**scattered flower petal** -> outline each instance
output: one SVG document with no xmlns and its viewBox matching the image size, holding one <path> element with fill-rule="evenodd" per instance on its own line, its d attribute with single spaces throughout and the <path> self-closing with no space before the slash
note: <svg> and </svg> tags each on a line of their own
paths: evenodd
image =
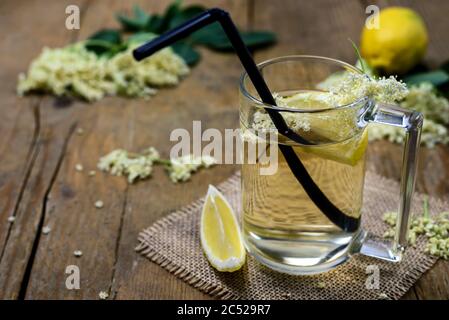
<svg viewBox="0 0 449 320">
<path fill-rule="evenodd" d="M 106 300 L 109 296 L 109 294 L 107 292 L 103 291 L 101 291 L 98 295 L 101 300 Z"/>
<path fill-rule="evenodd" d="M 389 297 L 384 293 L 380 293 L 378 297 L 380 300 L 389 300 Z"/>
<path fill-rule="evenodd" d="M 171 159 L 170 164 L 166 166 L 170 179 L 175 183 L 184 182 L 190 179 L 192 173 L 203 167 L 208 168 L 213 165 L 217 163 L 216 159 L 209 156 L 195 157 L 192 155 L 188 155 L 180 157 Z"/>
<path fill-rule="evenodd" d="M 49 226 L 46 226 L 42 228 L 42 233 L 46 235 L 50 233 L 51 229 Z"/>
<path fill-rule="evenodd" d="M 324 289 L 326 287 L 326 283 L 324 282 L 318 282 L 317 284 L 317 288 L 322 289 Z"/>
<path fill-rule="evenodd" d="M 83 254 L 81 250 L 75 250 L 73 253 L 75 257 L 81 257 Z"/>
<path fill-rule="evenodd" d="M 95 202 L 95 207 L 99 209 L 103 208 L 104 204 L 103 201 L 99 200 Z"/>
</svg>

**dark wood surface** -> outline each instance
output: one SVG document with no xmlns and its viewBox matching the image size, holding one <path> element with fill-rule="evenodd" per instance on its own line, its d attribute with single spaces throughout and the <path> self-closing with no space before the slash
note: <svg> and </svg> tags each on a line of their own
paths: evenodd
<svg viewBox="0 0 449 320">
<path fill-rule="evenodd" d="M 201 50 L 203 59 L 177 88 L 162 90 L 150 101 L 109 97 L 93 104 L 76 101 L 66 101 L 48 96 L 16 97 L 15 90 L 17 75 L 27 69 L 29 63 L 41 50 L 43 46 L 58 47 L 82 39 L 100 28 L 117 26 L 113 16 L 116 11 L 129 11 L 135 2 L 147 10 L 162 11 L 170 1 L 94 1 L 80 0 L 24 1 L 2 0 L 0 4 L 0 25 L 2 32 L 0 43 L 0 108 L 3 118 L 0 129 L 0 298 L 7 299 L 97 299 L 99 291 L 108 291 L 114 299 L 209 299 L 205 295 L 134 252 L 138 232 L 166 214 L 189 203 L 205 193 L 208 184 L 216 184 L 230 176 L 238 167 L 225 165 L 197 173 L 189 183 L 174 185 L 167 179 L 162 168 L 157 168 L 152 179 L 128 186 L 124 179 L 99 173 L 94 177 L 88 177 L 87 171 L 95 168 L 98 157 L 118 147 L 136 150 L 152 145 L 167 156 L 170 150 L 169 133 L 175 128 L 192 128 L 192 120 L 201 120 L 204 128 L 233 128 L 238 126 L 238 107 L 237 84 L 242 67 L 233 55 Z M 353 62 L 356 57 L 347 39 L 358 40 L 365 16 L 364 10 L 369 1 L 354 0 L 338 1 L 327 0 L 313 1 L 283 0 L 280 6 L 269 0 L 222 0 L 218 1 L 185 1 L 223 7 L 230 11 L 235 21 L 244 28 L 271 29 L 279 35 L 279 42 L 276 46 L 256 53 L 255 58 L 259 61 L 272 57 L 289 54 L 318 54 Z M 422 14 L 430 32 L 431 41 L 426 59 L 429 64 L 436 65 L 449 57 L 449 38 L 447 16 L 449 2 L 442 0 L 423 1 L 373 1 L 382 7 L 391 4 L 409 5 Z M 422 150 L 417 190 L 441 197 L 449 196 L 449 150 L 446 146 Z M 404 299 L 449 299 L 449 263 L 440 261 L 417 282 Z M 376 142 L 369 146 L 369 167 L 388 177 L 399 179 L 401 148 L 386 142 Z M 80 30 L 69 31 L 64 27 L 65 7 L 69 4 L 79 4 L 82 13 Z M 65 267 L 71 264 L 79 265 L 81 273 L 81 290 L 65 289 Z M 96 200 L 103 200 L 106 206 L 100 211 L 93 206 Z M 77 163 L 84 164 L 84 173 L 77 172 L 74 168 Z M 41 231 L 44 226 L 51 226 L 51 232 L 45 236 Z M 82 258 L 73 257 L 73 250 L 83 251 Z M 9 216 L 16 216 L 16 221 L 11 225 L 7 220 Z M 85 133 L 78 136 L 76 128 L 83 128 Z"/>
</svg>

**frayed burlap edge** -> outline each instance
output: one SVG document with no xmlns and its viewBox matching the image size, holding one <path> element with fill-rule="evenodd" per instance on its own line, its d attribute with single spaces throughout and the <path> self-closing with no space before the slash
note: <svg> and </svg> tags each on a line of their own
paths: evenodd
<svg viewBox="0 0 449 320">
<path fill-rule="evenodd" d="M 139 234 L 138 239 L 139 243 L 135 250 L 183 281 L 204 293 L 219 299 L 225 299 L 236 300 L 242 298 L 218 284 L 211 284 L 193 274 L 184 267 L 173 262 L 166 256 L 162 253 L 155 250 L 145 241 L 145 237 L 161 230 L 175 223 L 179 220 L 201 208 L 204 202 L 205 196 L 157 221 Z M 408 270 L 401 280 L 397 283 L 396 287 L 389 292 L 388 299 L 399 299 L 407 292 L 411 289 L 418 279 L 438 261 L 438 258 L 430 255 L 426 255 L 420 264 Z M 223 190 L 235 185 L 240 178 L 240 173 L 238 172 L 219 185 L 218 189 Z M 379 183 L 392 185 L 392 188 L 398 188 L 398 184 L 390 179 L 379 175 L 375 173 L 369 172 Z M 447 202 L 439 198 L 432 198 L 432 202 L 436 203 L 439 206 L 447 205 Z M 416 198 L 423 198 L 423 194 L 416 194 Z"/>
<path fill-rule="evenodd" d="M 438 261 L 439 258 L 428 255 L 426 255 L 421 265 L 410 270 L 398 284 L 396 288 L 392 289 L 393 297 L 391 293 L 389 298 L 398 300 L 406 293 L 411 289 L 418 279 Z"/>
</svg>

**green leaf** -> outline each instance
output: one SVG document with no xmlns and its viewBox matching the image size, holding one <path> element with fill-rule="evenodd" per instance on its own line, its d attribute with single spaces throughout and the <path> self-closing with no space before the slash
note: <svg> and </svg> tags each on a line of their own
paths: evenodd
<svg viewBox="0 0 449 320">
<path fill-rule="evenodd" d="M 438 86 L 448 82 L 449 80 L 449 74 L 443 70 L 436 70 L 428 72 L 414 74 L 404 78 L 404 80 L 409 86 L 418 84 L 424 82 L 428 82 L 434 85 L 434 86 Z"/>
<path fill-rule="evenodd" d="M 95 33 L 89 37 L 86 41 L 84 45 L 86 49 L 95 53 L 99 56 L 112 54 L 121 50 L 120 48 L 122 41 L 120 32 L 116 30 L 110 29 L 104 29 Z"/>
<path fill-rule="evenodd" d="M 274 33 L 266 31 L 251 31 L 249 32 L 241 32 L 242 37 L 244 42 L 248 47 L 253 49 L 258 48 L 264 47 L 275 43 L 276 41 L 276 36 Z"/>
<path fill-rule="evenodd" d="M 172 50 L 173 48 L 174 52 L 181 56 L 186 63 L 190 66 L 194 65 L 199 61 L 201 57 L 199 53 L 191 46 L 187 44 L 184 42 L 178 42 L 173 45 L 172 46 Z"/>
<path fill-rule="evenodd" d="M 128 48 L 128 45 L 126 43 L 122 43 L 117 45 L 116 45 L 112 47 L 109 51 L 104 54 L 104 56 L 108 58 L 112 57 L 118 53 L 124 51 Z"/>
<path fill-rule="evenodd" d="M 181 11 L 180 8 L 180 1 L 176 1 L 170 5 L 166 10 L 163 15 L 161 23 L 159 28 L 158 33 L 162 33 L 169 30 L 170 23 L 172 19 L 179 15 Z"/>
<path fill-rule="evenodd" d="M 117 19 L 121 24 L 123 28 L 124 29 L 128 31 L 136 31 L 143 30 L 147 24 L 150 19 L 150 16 L 142 9 L 137 5 L 136 4 L 133 8 L 133 17 L 122 15 L 124 14 L 117 14 L 116 17 Z"/>
<path fill-rule="evenodd" d="M 127 49 L 127 44 L 122 43 L 116 44 L 109 42 L 101 40 L 93 39 L 87 39 L 84 44 L 85 48 L 89 51 L 91 51 L 98 55 L 98 56 L 111 57 L 118 53 Z"/>
<path fill-rule="evenodd" d="M 144 25 L 145 25 L 150 17 L 140 6 L 136 5 L 134 5 L 133 9 L 135 20 L 140 22 Z"/>
<path fill-rule="evenodd" d="M 206 31 L 201 33 L 197 34 L 194 41 L 197 43 L 202 44 L 212 49 L 220 51 L 229 51 L 234 49 L 232 45 L 224 33 L 221 28 L 218 24 Z M 250 31 L 248 32 L 240 32 L 243 41 L 248 48 L 253 49 L 264 47 L 272 44 L 276 42 L 276 37 L 274 33 L 265 31 Z"/>
<path fill-rule="evenodd" d="M 227 38 L 222 28 L 218 22 L 215 22 L 193 33 L 190 37 L 190 39 L 193 43 L 207 45 L 212 42 L 222 41 L 226 41 Z"/>
<path fill-rule="evenodd" d="M 163 23 L 163 19 L 161 16 L 157 15 L 153 15 L 149 20 L 145 26 L 144 29 L 145 31 L 155 33 L 161 33 L 160 31 Z"/>
<path fill-rule="evenodd" d="M 116 18 L 120 23 L 121 24 L 123 29 L 127 31 L 138 31 L 144 28 L 146 26 L 141 24 L 141 22 L 137 20 L 126 16 L 121 14 L 117 14 L 116 17 Z"/>
<path fill-rule="evenodd" d="M 170 29 L 174 28 L 191 19 L 204 12 L 206 9 L 205 7 L 197 5 L 193 5 L 185 8 L 172 17 L 169 23 L 169 29 Z"/>
<path fill-rule="evenodd" d="M 95 54 L 99 56 L 104 55 L 111 51 L 114 45 L 114 44 L 111 43 L 106 41 L 92 39 L 88 39 L 84 44 L 85 48 L 89 51 L 91 51 L 95 53 Z"/>
<path fill-rule="evenodd" d="M 127 40 L 128 43 L 140 43 L 147 42 L 151 40 L 157 36 L 153 33 L 147 32 L 137 32 L 129 37 Z"/>
<path fill-rule="evenodd" d="M 440 69 L 444 70 L 445 72 L 449 73 L 449 60 L 445 62 L 441 65 Z"/>
<path fill-rule="evenodd" d="M 349 37 L 348 39 L 352 45 L 354 50 L 357 56 L 359 64 L 360 62 L 360 67 L 363 73 L 366 74 L 367 74 L 367 71 L 365 65 L 365 60 L 363 59 L 357 46 Z"/>
<path fill-rule="evenodd" d="M 89 37 L 88 38 L 88 39 L 93 40 L 98 40 L 112 44 L 117 44 L 121 43 L 121 35 L 119 31 L 112 29 L 104 29 L 95 33 Z"/>
</svg>

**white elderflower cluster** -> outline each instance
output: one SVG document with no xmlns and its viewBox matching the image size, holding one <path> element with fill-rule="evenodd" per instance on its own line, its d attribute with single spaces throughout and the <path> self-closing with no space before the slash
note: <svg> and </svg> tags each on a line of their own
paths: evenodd
<svg viewBox="0 0 449 320">
<path fill-rule="evenodd" d="M 123 149 L 117 149 L 100 158 L 97 167 L 101 170 L 117 176 L 127 176 L 127 179 L 130 184 L 138 180 L 150 177 L 152 173 L 154 165 L 164 165 L 168 173 L 171 180 L 176 183 L 188 181 L 192 174 L 202 168 L 209 168 L 217 163 L 215 158 L 208 156 L 195 157 L 191 154 L 169 160 L 161 158 L 158 151 L 154 147 L 150 147 L 139 153 L 131 153 Z"/>
<path fill-rule="evenodd" d="M 398 81 L 395 77 L 391 76 L 388 78 L 372 78 L 364 74 L 360 74 L 352 72 L 346 72 L 342 74 L 340 81 L 336 81 L 333 86 L 329 87 L 328 90 L 331 93 L 329 102 L 335 106 L 345 105 L 353 102 L 362 97 L 367 97 L 371 98 L 375 101 L 383 103 L 393 103 L 401 100 L 407 96 L 408 92 L 407 86 L 402 81 Z"/>
<path fill-rule="evenodd" d="M 301 92 L 292 96 L 284 97 L 274 94 L 277 105 L 284 108 L 330 108 L 347 104 L 355 101 L 361 97 L 368 97 L 379 103 L 397 103 L 404 108 L 421 112 L 425 117 L 422 130 L 421 143 L 429 148 L 439 144 L 449 144 L 449 132 L 447 128 L 449 124 L 449 101 L 445 98 L 438 95 L 433 85 L 429 83 L 422 83 L 410 89 L 401 81 L 392 76 L 388 78 L 376 78 L 352 72 L 340 72 L 332 75 L 317 85 L 317 89 L 327 92 Z M 380 124 L 372 123 L 368 127 L 370 140 L 386 139 L 394 143 L 403 143 L 405 139 L 405 132 L 402 128 Z M 309 116 L 302 113 L 280 112 L 288 126 L 294 130 L 309 131 L 311 126 Z M 261 130 L 273 130 L 276 129 L 269 116 L 264 110 L 254 112 L 252 129 Z"/>
<path fill-rule="evenodd" d="M 276 93 L 273 94 L 278 106 L 283 108 L 298 109 L 323 109 L 332 108 L 354 102 L 361 97 L 369 97 L 377 101 L 385 103 L 391 103 L 403 99 L 408 92 L 405 84 L 393 77 L 375 79 L 371 78 L 366 75 L 350 72 L 343 72 L 331 76 L 326 80 L 317 86 L 321 91 L 306 91 L 297 93 L 291 96 L 282 96 Z M 287 112 L 279 112 L 284 119 L 288 127 L 295 131 L 301 131 L 306 132 L 310 131 L 314 124 L 323 126 L 323 123 L 329 124 L 329 115 L 325 114 L 321 115 L 317 114 L 297 113 Z M 339 129 L 331 131 L 334 137 L 328 137 L 338 140 L 346 139 L 352 135 L 355 128 L 354 121 L 354 113 L 349 110 L 343 110 L 333 116 L 333 124 Z M 276 130 L 269 115 L 263 110 L 258 110 L 253 115 L 251 128 L 260 131 Z"/>
<path fill-rule="evenodd" d="M 131 52 L 138 45 L 134 45 L 127 50 L 112 57 L 106 65 L 106 71 L 107 77 L 111 79 L 115 87 L 115 94 L 132 97 L 144 97 L 152 95 L 157 91 L 153 87 L 172 86 L 177 85 L 181 77 L 189 74 L 189 68 L 181 57 L 174 53 L 170 47 L 164 48 L 153 55 L 139 62 L 134 59 Z"/>
<path fill-rule="evenodd" d="M 133 45 L 124 51 L 117 54 L 111 58 L 98 57 L 96 54 L 85 49 L 82 42 L 73 45 L 57 49 L 44 48 L 42 52 L 31 64 L 27 73 L 20 74 L 17 89 L 19 96 L 31 91 L 47 92 L 57 96 L 70 95 L 79 96 L 89 101 L 96 101 L 107 95 L 121 95 L 133 97 L 148 97 L 156 92 L 155 87 L 178 84 L 180 78 L 188 73 L 189 69 L 183 59 L 173 52 L 171 48 L 166 48 L 141 62 L 134 61 L 132 54 Z"/>
<path fill-rule="evenodd" d="M 433 147 L 437 144 L 445 144 L 449 143 L 449 133 L 447 128 L 443 125 L 437 123 L 429 119 L 424 119 L 421 136 L 421 144 L 427 147 Z M 405 141 L 405 133 L 403 129 L 399 127 L 388 126 L 374 123 L 369 124 L 369 140 L 372 141 L 382 139 L 386 139 L 391 142 L 401 144 Z"/>
<path fill-rule="evenodd" d="M 160 159 L 158 151 L 155 148 L 151 147 L 142 152 L 142 154 L 132 154 L 122 149 L 115 150 L 106 155 L 99 160 L 97 167 L 101 170 L 117 176 L 127 176 L 128 182 L 132 183 L 137 179 L 144 179 L 150 176 L 152 172 L 154 163 Z"/>
<path fill-rule="evenodd" d="M 438 96 L 434 86 L 430 83 L 423 83 L 411 87 L 405 99 L 401 103 L 402 108 L 412 109 L 420 112 L 425 115 L 426 119 L 434 121 L 438 123 L 449 124 L 449 102 L 445 97 Z"/>
<path fill-rule="evenodd" d="M 189 180 L 192 173 L 196 172 L 199 168 L 208 168 L 216 164 L 217 162 L 215 158 L 208 156 L 195 157 L 191 155 L 184 156 L 172 159 L 169 164 L 166 165 L 166 168 L 169 174 L 170 179 L 175 183 L 179 182 L 183 182 Z"/>
<path fill-rule="evenodd" d="M 430 217 L 427 199 L 424 199 L 424 211 L 422 216 L 412 219 L 409 232 L 408 240 L 411 245 L 415 244 L 418 237 L 421 235 L 425 236 L 428 240 L 426 245 L 425 252 L 444 259 L 449 259 L 449 220 L 448 218 L 449 212 L 445 212 L 441 213 L 434 218 Z M 395 230 L 397 214 L 396 212 L 388 212 L 383 215 L 383 220 L 390 228 L 385 232 L 384 237 L 387 238 L 393 238 L 395 234 Z"/>
<path fill-rule="evenodd" d="M 437 144 L 449 144 L 449 132 L 446 126 L 449 124 L 449 102 L 446 98 L 438 96 L 436 91 L 433 85 L 429 83 L 422 83 L 418 85 L 411 87 L 408 94 L 400 103 L 401 107 L 423 113 L 424 117 L 421 139 L 421 144 L 429 147 L 433 147 Z M 395 143 L 403 143 L 405 138 L 405 133 L 403 129 L 396 127 L 374 124 L 369 124 L 369 136 L 370 140 L 385 139 Z"/>
</svg>

